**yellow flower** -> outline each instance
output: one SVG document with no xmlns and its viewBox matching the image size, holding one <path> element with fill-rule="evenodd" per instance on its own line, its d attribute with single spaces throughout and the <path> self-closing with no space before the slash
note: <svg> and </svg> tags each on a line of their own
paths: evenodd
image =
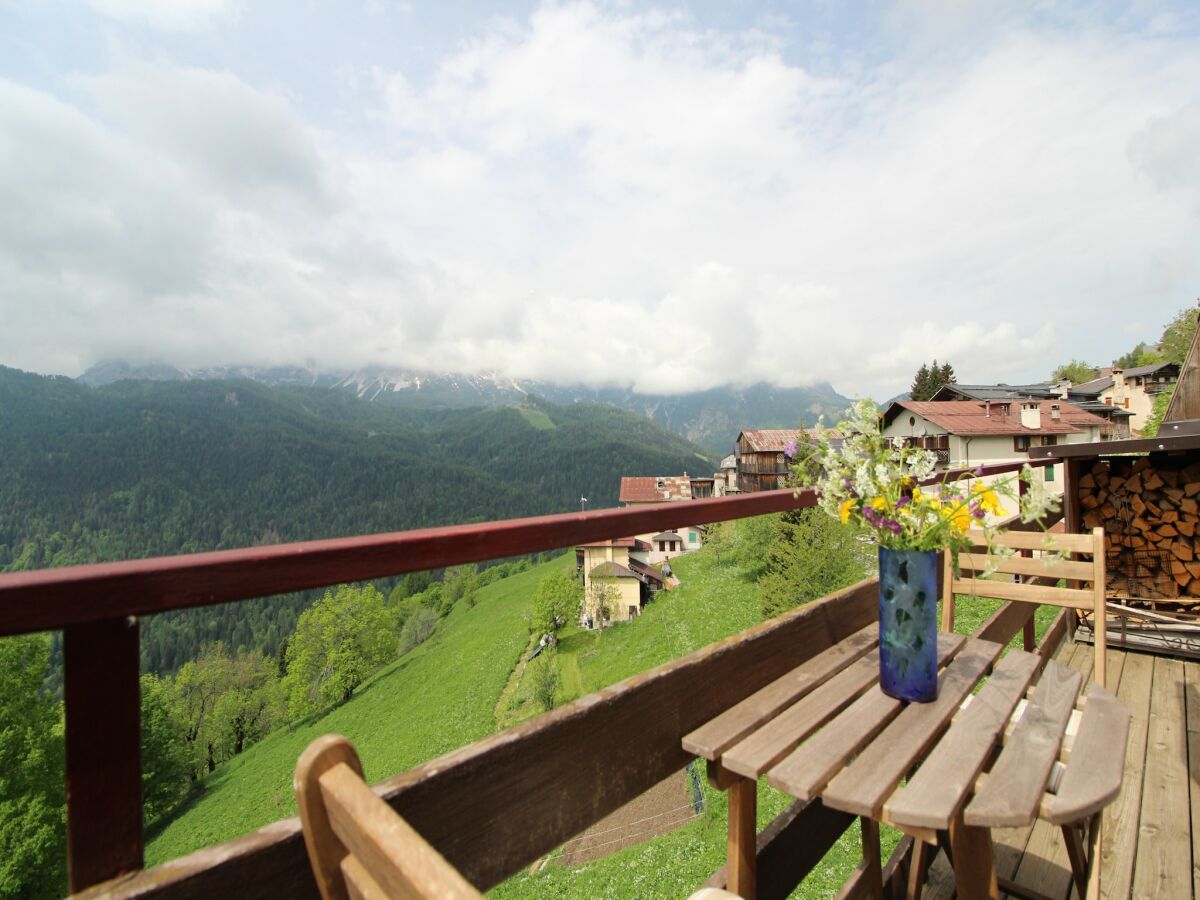
<svg viewBox="0 0 1200 900">
<path fill-rule="evenodd" d="M 848 499 L 842 503 L 839 510 L 841 522 L 846 525 L 857 502 L 853 499 Z"/>
<path fill-rule="evenodd" d="M 884 497 L 881 496 L 873 498 L 871 502 L 871 506 L 878 511 L 885 511 L 888 506 L 887 500 Z"/>
<path fill-rule="evenodd" d="M 984 510 L 998 515 L 1002 514 L 1003 510 L 998 495 L 994 490 L 987 489 L 981 492 L 980 499 L 980 505 Z"/>
</svg>

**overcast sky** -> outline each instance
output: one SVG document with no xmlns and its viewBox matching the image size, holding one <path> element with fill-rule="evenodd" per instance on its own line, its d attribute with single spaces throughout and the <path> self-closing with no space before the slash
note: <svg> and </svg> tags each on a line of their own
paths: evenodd
<svg viewBox="0 0 1200 900">
<path fill-rule="evenodd" d="M 845 393 L 886 396 L 906 388 L 920 360 L 949 358 L 963 381 L 1039 379 L 1070 356 L 1106 364 L 1200 297 L 1200 17 L 1195 3 L 1042 5 L 1018 15 L 1010 2 L 573 4 L 98 0 L 82 4 L 0 0 L 0 365 L 75 375 L 100 358 L 160 359 L 180 365 L 251 364 L 388 365 L 566 381 L 630 383 L 647 392 L 684 392 L 727 382 L 828 380 Z"/>
</svg>

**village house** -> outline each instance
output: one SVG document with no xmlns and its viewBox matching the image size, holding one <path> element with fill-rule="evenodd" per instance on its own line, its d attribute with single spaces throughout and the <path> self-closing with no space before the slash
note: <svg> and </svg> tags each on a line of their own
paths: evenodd
<svg viewBox="0 0 1200 900">
<path fill-rule="evenodd" d="M 1100 432 L 1100 440 L 1119 440 L 1131 437 L 1131 423 L 1134 413 L 1119 404 L 1107 403 L 1097 395 L 1085 391 L 1081 393 L 1067 381 L 1017 385 L 1000 384 L 990 385 L 945 384 L 930 399 L 934 402 L 961 400 L 988 401 L 1008 401 L 1028 399 L 1068 401 L 1072 406 L 1097 416 L 1106 421 Z"/>
<path fill-rule="evenodd" d="M 714 475 L 717 497 L 731 494 L 740 493 L 737 476 L 737 456 L 731 453 L 723 458 L 720 463 L 720 471 Z"/>
<path fill-rule="evenodd" d="M 700 477 L 688 476 L 686 472 L 681 476 L 638 476 L 622 478 L 619 495 L 619 506 L 626 507 L 709 498 L 715 495 L 715 477 Z M 652 545 L 652 555 L 649 561 L 656 564 L 670 557 L 699 548 L 703 542 L 703 531 L 698 525 L 678 528 L 673 537 L 679 542 L 679 546 L 673 549 L 668 545 L 672 538 L 671 534 L 645 534 L 636 536 Z"/>
<path fill-rule="evenodd" d="M 884 435 L 936 452 L 938 469 L 961 468 L 1028 459 L 1030 448 L 1073 443 L 1088 443 L 1098 441 L 1106 420 L 1062 400 L 1024 398 L 976 401 L 894 401 L 883 414 Z M 1052 491 L 1062 493 L 1062 464 L 1043 468 L 1045 482 Z M 1015 476 L 1001 475 L 994 478 L 1012 481 Z"/>
<path fill-rule="evenodd" d="M 1128 411 L 1131 417 L 1130 425 L 1135 433 L 1140 433 L 1153 409 L 1155 396 L 1170 388 L 1179 380 L 1179 366 L 1173 363 L 1164 362 L 1156 364 L 1124 369 L 1117 367 L 1101 369 L 1098 377 L 1088 382 L 1071 386 L 1068 391 L 1071 399 L 1101 403 L 1108 407 Z"/>
<path fill-rule="evenodd" d="M 803 429 L 751 429 L 740 432 L 735 444 L 736 470 L 737 483 L 742 492 L 755 492 L 782 488 L 789 473 L 788 459 L 786 452 L 789 447 L 795 447 L 803 434 Z"/>
<path fill-rule="evenodd" d="M 584 580 L 585 602 L 579 621 L 586 627 L 601 627 L 614 621 L 632 621 L 641 611 L 647 601 L 664 586 L 663 574 L 651 564 L 652 546 L 646 541 L 633 537 L 594 542 L 576 546 L 576 570 L 583 573 Z M 599 621 L 586 599 L 595 595 L 600 586 L 612 595 L 608 597 L 609 615 L 607 622 Z"/>
</svg>

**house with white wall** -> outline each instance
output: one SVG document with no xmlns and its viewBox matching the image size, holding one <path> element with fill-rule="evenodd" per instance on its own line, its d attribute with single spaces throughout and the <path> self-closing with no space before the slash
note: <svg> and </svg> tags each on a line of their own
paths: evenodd
<svg viewBox="0 0 1200 900">
<path fill-rule="evenodd" d="M 1169 361 L 1155 364 L 1125 369 L 1117 367 L 1102 369 L 1099 376 L 1091 381 L 1069 387 L 1068 395 L 1073 399 L 1090 400 L 1116 409 L 1125 410 L 1131 414 L 1130 425 L 1134 431 L 1140 433 L 1152 411 L 1156 395 L 1170 388 L 1179 380 L 1179 366 Z"/>
<path fill-rule="evenodd" d="M 1070 443 L 1087 443 L 1100 440 L 1100 431 L 1107 424 L 1104 419 L 1061 400 L 1003 399 L 995 401 L 893 401 L 883 415 L 884 435 L 936 452 L 938 469 L 970 468 L 983 464 L 1028 460 L 1031 447 Z M 1042 469 L 1047 488 L 1057 493 L 1062 493 L 1062 464 Z M 1016 475 L 992 476 L 991 481 L 1012 481 Z"/>
</svg>

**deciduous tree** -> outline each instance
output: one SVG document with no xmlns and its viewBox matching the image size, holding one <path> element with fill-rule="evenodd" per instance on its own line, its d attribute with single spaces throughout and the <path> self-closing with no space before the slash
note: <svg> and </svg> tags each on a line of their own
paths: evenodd
<svg viewBox="0 0 1200 900">
<path fill-rule="evenodd" d="M 1190 307 L 1180 311 L 1165 327 L 1161 338 L 1160 347 L 1162 355 L 1167 361 L 1180 365 L 1184 363 L 1197 329 L 1197 307 Z"/>
<path fill-rule="evenodd" d="M 0 897 L 61 896 L 65 891 L 65 824 L 64 752 L 61 704 L 43 692 L 42 686 L 49 664 L 50 638 L 40 634 L 0 639 Z"/>
<path fill-rule="evenodd" d="M 1061 364 L 1054 370 L 1052 377 L 1055 381 L 1068 380 L 1073 384 L 1081 384 L 1094 379 L 1097 373 L 1096 368 L 1081 360 L 1073 359 L 1067 363 Z"/>
<path fill-rule="evenodd" d="M 301 615 L 288 647 L 288 674 L 283 685 L 288 699 L 288 713 L 295 720 L 323 707 L 350 699 L 357 687 L 377 668 L 396 655 L 397 637 L 382 596 L 374 587 L 342 585 L 325 596 Z"/>
<path fill-rule="evenodd" d="M 583 594 L 582 586 L 579 580 L 563 572 L 552 573 L 541 580 L 533 598 L 533 612 L 531 620 L 531 628 L 535 634 L 553 633 L 578 616 Z"/>
</svg>

